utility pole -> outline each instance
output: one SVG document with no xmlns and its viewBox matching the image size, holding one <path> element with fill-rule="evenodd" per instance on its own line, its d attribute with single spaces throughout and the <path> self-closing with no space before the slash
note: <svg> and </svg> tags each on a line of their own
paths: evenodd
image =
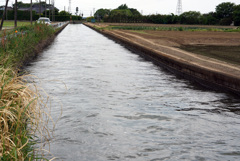
<svg viewBox="0 0 240 161">
<path fill-rule="evenodd" d="M 7 17 L 8 11 L 7 9 L 6 12 L 6 20 L 8 20 L 8 15 Z M 6 0 L 6 1 L 7 1 L 8 0 Z"/>
<path fill-rule="evenodd" d="M 50 0 L 49 1 L 49 20 L 51 16 L 51 11 L 50 13 L 51 9 L 50 11 L 51 5 L 50 4 Z"/>
<path fill-rule="evenodd" d="M 39 0 L 39 4 L 40 10 L 39 17 L 41 17 L 41 12 L 42 14 L 41 9 L 41 0 Z"/>
<path fill-rule="evenodd" d="M 181 15 L 182 13 L 182 0 L 178 0 L 176 11 L 176 15 Z"/>
<path fill-rule="evenodd" d="M 17 25 L 17 0 L 15 0 L 15 12 L 14 16 L 15 24 L 14 26 L 16 29 Z"/>
<path fill-rule="evenodd" d="M 1 22 L 0 29 L 1 31 L 2 29 L 2 28 L 4 20 L 5 15 L 7 11 L 8 1 L 10 0 L 6 0 L 5 8 Z"/>
<path fill-rule="evenodd" d="M 47 0 L 45 0 L 45 17 L 47 17 L 47 8 L 46 10 L 47 6 L 46 8 L 47 4 Z"/>
<path fill-rule="evenodd" d="M 32 0 L 31 0 L 30 5 L 30 16 L 31 26 L 32 24 Z"/>
<path fill-rule="evenodd" d="M 55 14 L 55 9 L 54 4 L 54 0 L 52 0 L 53 11 L 52 16 L 52 21 L 55 21 L 55 16 L 54 18 Z"/>
</svg>

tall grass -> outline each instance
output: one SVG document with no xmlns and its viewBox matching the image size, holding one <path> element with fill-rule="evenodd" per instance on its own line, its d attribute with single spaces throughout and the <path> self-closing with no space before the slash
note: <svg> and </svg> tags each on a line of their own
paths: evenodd
<svg viewBox="0 0 240 161">
<path fill-rule="evenodd" d="M 159 26 L 161 27 L 155 26 L 156 27 L 152 26 L 109 26 L 106 28 L 104 29 L 110 29 L 127 30 L 148 30 L 165 31 L 206 31 L 223 32 L 240 32 L 240 29 L 223 28 L 214 28 L 198 27 L 163 27 Z"/>
<path fill-rule="evenodd" d="M 18 76 L 13 70 L 0 68 L 0 81 L 0 127 L 0 160 L 33 160 L 37 158 L 39 154 L 33 149 L 34 141 L 38 138 L 35 138 L 37 132 L 44 134 L 48 134 L 47 127 L 47 123 L 45 123 L 46 119 L 44 116 L 48 116 L 45 111 L 47 107 L 42 101 L 41 95 L 38 93 L 37 88 L 31 85 L 26 83 L 24 76 Z M 48 137 L 47 135 L 44 136 Z"/>
<path fill-rule="evenodd" d="M 0 59 L 5 61 L 0 61 L 0 66 L 8 67 L 20 67 L 25 63 L 26 63 L 36 55 L 38 48 L 35 47 L 41 42 L 54 35 L 54 29 L 51 27 L 44 24 L 34 24 L 36 25 L 28 26 L 24 26 L 8 32 L 4 32 L 1 36 L 0 51 Z"/>
<path fill-rule="evenodd" d="M 50 134 L 48 130 L 48 121 L 50 117 L 48 116 L 49 110 L 43 101 L 42 97 L 38 91 L 38 88 L 34 85 L 29 84 L 26 79 L 25 81 L 26 75 L 19 75 L 18 69 L 34 57 L 36 56 L 37 48 L 38 44 L 46 40 L 50 37 L 54 35 L 54 29 L 43 24 L 36 24 L 31 26 L 24 26 L 8 32 L 3 32 L 1 36 L 0 47 L 0 120 L 0 160 L 15 160 L 17 161 L 45 159 L 42 155 L 41 151 L 37 150 L 34 146 L 36 142 L 35 141 L 44 137 L 48 138 Z"/>
</svg>

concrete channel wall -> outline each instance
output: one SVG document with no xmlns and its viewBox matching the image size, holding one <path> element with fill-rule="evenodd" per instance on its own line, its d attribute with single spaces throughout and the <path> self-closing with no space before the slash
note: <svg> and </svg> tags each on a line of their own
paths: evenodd
<svg viewBox="0 0 240 161">
<path fill-rule="evenodd" d="M 140 45 L 131 41 L 129 41 L 109 32 L 105 32 L 97 29 L 89 25 L 85 24 L 85 25 L 102 34 L 116 41 L 117 42 L 122 44 L 129 49 L 139 54 L 147 59 L 152 61 L 162 67 L 187 79 L 192 80 L 208 88 L 233 93 L 239 96 L 240 96 L 240 80 L 239 78 L 229 74 L 223 73 L 213 70 L 209 70 L 209 69 L 192 64 L 187 63 L 183 61 L 161 54 L 161 51 L 157 51 L 153 49 Z M 174 51 L 177 52 L 179 51 Z"/>
</svg>

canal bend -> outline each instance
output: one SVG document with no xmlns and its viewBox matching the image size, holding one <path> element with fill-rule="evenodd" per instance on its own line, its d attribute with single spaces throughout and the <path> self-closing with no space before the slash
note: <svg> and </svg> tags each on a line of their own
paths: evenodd
<svg viewBox="0 0 240 161">
<path fill-rule="evenodd" d="M 27 69 L 32 74 L 41 79 L 36 81 L 55 99 L 61 101 L 63 114 L 56 126 L 55 136 L 51 141 L 51 153 L 62 160 L 143 160 L 240 160 L 240 111 L 240 100 L 226 94 L 206 90 L 194 85 L 188 81 L 181 79 L 150 62 L 145 60 L 138 55 L 129 51 L 120 45 L 83 25 L 68 25 L 57 37 L 52 45 L 47 48 Z M 61 112 L 61 108 L 56 100 L 52 105 L 52 117 L 56 121 Z"/>
</svg>

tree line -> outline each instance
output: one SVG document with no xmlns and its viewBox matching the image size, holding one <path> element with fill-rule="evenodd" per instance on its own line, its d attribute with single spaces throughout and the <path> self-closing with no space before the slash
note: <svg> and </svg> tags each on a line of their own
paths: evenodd
<svg viewBox="0 0 240 161">
<path fill-rule="evenodd" d="M 73 20 L 80 20 L 83 18 L 79 15 L 73 15 L 70 13 L 66 11 L 59 11 L 59 9 L 55 7 L 51 4 L 47 4 L 46 2 L 42 2 L 38 3 L 32 3 L 34 4 L 42 7 L 42 13 L 36 13 L 36 11 L 32 11 L 32 18 L 33 20 L 37 20 L 40 16 L 41 17 L 45 16 L 50 18 L 50 20 L 59 21 L 68 21 L 72 19 Z M 29 3 L 24 3 L 20 1 L 16 3 L 17 5 L 17 20 L 30 20 L 31 13 L 30 15 L 30 9 L 31 4 Z M 7 20 L 14 20 L 15 11 L 13 10 L 7 10 L 4 18 Z M 0 19 L 2 19 L 4 10 L 0 10 Z M 29 10 L 18 10 L 21 8 L 28 8 Z M 15 2 L 12 6 L 14 9 L 15 7 Z M 48 8 L 45 12 L 45 7 Z M 52 16 L 53 14 L 54 16 Z M 54 17 L 54 19 L 52 18 Z"/>
<path fill-rule="evenodd" d="M 230 2 L 224 2 L 220 4 L 216 6 L 216 8 L 214 12 L 210 12 L 206 14 L 202 14 L 199 12 L 195 11 L 191 11 L 185 12 L 180 15 L 169 14 L 169 15 L 156 14 L 148 15 L 142 15 L 140 12 L 133 8 L 129 8 L 126 4 L 121 5 L 117 8 L 112 10 L 108 9 L 100 9 L 95 12 L 94 17 L 97 21 L 112 22 L 116 22 L 131 23 L 140 22 L 145 23 L 168 24 L 190 24 L 213 25 L 230 25 L 234 22 L 235 27 L 240 25 L 240 6 Z"/>
</svg>

